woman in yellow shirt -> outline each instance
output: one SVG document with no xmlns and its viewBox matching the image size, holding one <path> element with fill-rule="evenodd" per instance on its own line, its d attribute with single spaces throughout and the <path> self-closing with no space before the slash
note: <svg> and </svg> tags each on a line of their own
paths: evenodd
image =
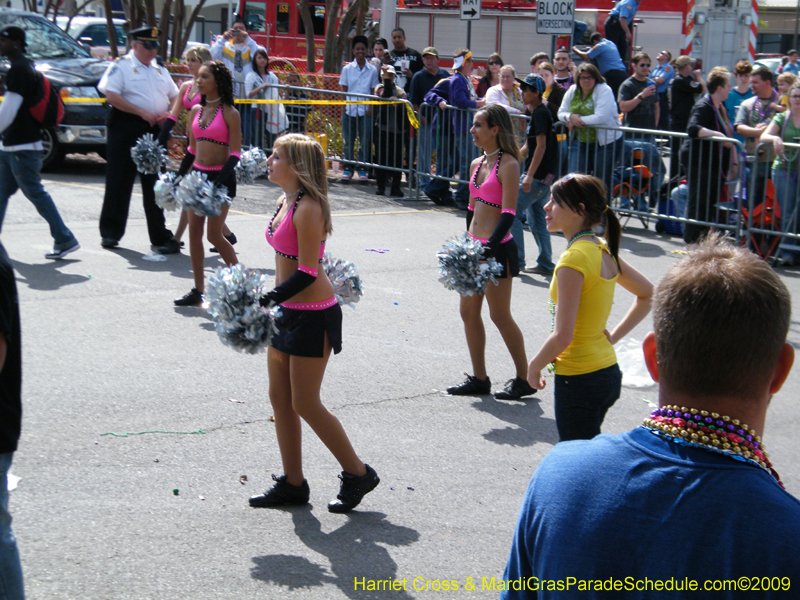
<svg viewBox="0 0 800 600">
<path fill-rule="evenodd" d="M 541 371 L 550 363 L 555 363 L 555 412 L 560 441 L 592 438 L 598 434 L 606 412 L 620 396 L 622 375 L 612 346 L 634 328 L 650 311 L 653 285 L 647 278 L 618 256 L 622 228 L 616 216 L 607 206 L 607 189 L 601 180 L 585 174 L 569 174 L 555 183 L 551 189 L 551 199 L 545 206 L 547 229 L 551 232 L 562 231 L 569 242 L 557 264 L 550 288 L 550 310 L 553 315 L 553 331 L 528 366 L 528 383 L 540 390 L 546 386 Z M 617 283 L 635 296 L 634 302 L 621 322 L 609 333 L 606 327 Z M 604 224 L 604 239 L 600 239 L 592 229 Z"/>
</svg>

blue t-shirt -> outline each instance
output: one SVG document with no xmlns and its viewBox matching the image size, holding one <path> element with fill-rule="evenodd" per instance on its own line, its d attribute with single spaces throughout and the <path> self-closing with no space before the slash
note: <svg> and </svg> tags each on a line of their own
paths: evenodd
<svg viewBox="0 0 800 600">
<path fill-rule="evenodd" d="M 670 81 L 674 78 L 675 72 L 674 67 L 667 62 L 662 65 L 658 65 L 651 70 L 650 78 L 654 80 L 659 77 L 663 77 L 665 80 L 663 84 L 657 85 L 656 90 L 659 93 L 667 92 Z"/>
<path fill-rule="evenodd" d="M 620 18 L 626 18 L 627 24 L 630 26 L 639 6 L 639 2 L 636 0 L 620 0 L 609 12 L 609 16 L 614 15 Z"/>
<path fill-rule="evenodd" d="M 592 59 L 597 61 L 597 65 L 602 75 L 612 70 L 625 70 L 625 66 L 620 56 L 616 45 L 611 41 L 605 38 L 587 52 L 588 56 Z"/>
<path fill-rule="evenodd" d="M 724 103 L 728 117 L 733 121 L 735 121 L 738 114 L 739 106 L 746 100 L 754 96 L 752 90 L 748 87 L 746 92 L 742 95 L 734 86 L 731 90 L 727 98 Z M 737 134 L 734 134 L 734 138 L 744 143 L 746 138 Z"/>
<path fill-rule="evenodd" d="M 536 597 L 530 587 L 543 580 L 561 582 L 574 580 L 595 582 L 620 581 L 622 593 L 579 590 L 577 582 L 564 591 L 538 590 L 538 598 L 579 599 L 622 597 L 642 599 L 657 597 L 653 587 L 636 590 L 636 582 L 672 581 L 683 586 L 686 578 L 697 581 L 702 591 L 704 582 L 736 580 L 743 577 L 788 577 L 793 586 L 800 576 L 800 502 L 781 488 L 766 470 L 720 454 L 667 441 L 642 428 L 615 436 L 604 434 L 593 439 L 558 443 L 538 466 L 526 492 L 515 529 L 510 556 L 502 580 L 527 583 L 528 590 L 505 590 L 499 597 L 510 600 Z M 713 593 L 713 598 L 741 599 L 741 592 L 731 588 Z M 758 598 L 786 598 L 787 591 L 759 591 Z M 689 593 L 672 591 L 665 598 L 690 597 Z"/>
<path fill-rule="evenodd" d="M 788 63 L 782 67 L 781 73 L 790 73 L 796 76 L 800 76 L 800 61 L 794 64 L 787 62 Z"/>
</svg>

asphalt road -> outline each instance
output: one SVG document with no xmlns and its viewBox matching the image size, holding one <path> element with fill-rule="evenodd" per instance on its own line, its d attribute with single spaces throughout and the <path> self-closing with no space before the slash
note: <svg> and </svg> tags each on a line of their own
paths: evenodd
<svg viewBox="0 0 800 600">
<path fill-rule="evenodd" d="M 374 197 L 374 185 L 332 184 L 334 231 L 327 250 L 360 266 L 366 294 L 355 310 L 345 308 L 344 351 L 330 360 L 322 397 L 342 422 L 360 456 L 379 471 L 382 482 L 351 515 L 328 514 L 325 505 L 338 492 L 338 464 L 306 427 L 304 464 L 312 495 L 312 506 L 282 510 L 249 509 L 246 498 L 265 489 L 281 470 L 268 398 L 265 355 L 239 355 L 220 343 L 208 316 L 199 308 L 175 308 L 171 301 L 193 287 L 188 252 L 152 263 L 140 197 L 134 196 L 128 230 L 118 250 L 101 249 L 97 222 L 104 190 L 104 163 L 71 159 L 60 173 L 46 175 L 46 185 L 83 248 L 60 262 L 43 258 L 52 244 L 47 225 L 20 193 L 11 199 L 1 236 L 17 272 L 23 325 L 24 411 L 23 434 L 12 470 L 21 479 L 10 500 L 30 598 L 133 599 L 330 598 L 493 598 L 498 592 L 483 589 L 483 578 L 501 577 L 519 504 L 532 471 L 557 440 L 551 386 L 525 402 L 497 401 L 490 397 L 449 397 L 441 390 L 461 380 L 470 363 L 458 312 L 458 296 L 439 284 L 435 253 L 446 238 L 464 230 L 463 215 L 428 203 Z M 274 185 L 243 186 L 228 219 L 243 264 L 272 272 L 275 258 L 262 236 L 278 195 Z M 795 368 L 784 390 L 773 399 L 763 440 L 789 491 L 800 496 L 797 399 L 800 369 Z M 626 259 L 656 282 L 681 256 L 683 243 L 631 222 L 621 244 Z M 531 356 L 550 330 L 545 278 L 525 275 L 514 283 L 513 309 Z M 614 434 L 635 427 L 657 402 L 657 387 L 625 387 L 602 429 Z M 496 388 L 514 375 L 510 358 L 487 312 L 487 365 Z M 365 591 L 370 580 L 400 580 L 398 591 Z M 622 318 L 631 298 L 620 289 L 611 320 Z M 636 343 L 625 339 L 619 346 L 620 358 L 637 360 Z M 797 270 L 781 273 L 796 299 L 800 290 Z M 789 340 L 799 348 L 800 325 L 794 316 Z M 652 325 L 648 318 L 630 337 L 640 341 Z M 529 265 L 535 262 L 536 245 L 526 232 Z M 626 369 L 626 383 L 643 371 L 634 364 Z M 223 264 L 215 254 L 205 258 L 208 270 Z M 563 237 L 552 239 L 556 256 L 566 247 Z"/>
</svg>

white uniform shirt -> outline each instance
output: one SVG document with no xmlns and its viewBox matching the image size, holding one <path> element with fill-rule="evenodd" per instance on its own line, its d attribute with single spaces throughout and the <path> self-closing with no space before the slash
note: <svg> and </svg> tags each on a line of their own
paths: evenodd
<svg viewBox="0 0 800 600">
<path fill-rule="evenodd" d="M 159 66 L 155 59 L 148 65 L 141 63 L 131 51 L 123 58 L 109 66 L 98 84 L 98 88 L 102 93 L 113 92 L 119 94 L 126 100 L 140 108 L 159 114 L 163 113 L 169 110 L 172 99 L 178 95 L 179 91 L 166 68 Z"/>
</svg>

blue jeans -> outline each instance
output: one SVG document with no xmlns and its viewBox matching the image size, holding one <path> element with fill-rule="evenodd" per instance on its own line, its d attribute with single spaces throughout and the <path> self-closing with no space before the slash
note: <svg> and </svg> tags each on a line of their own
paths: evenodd
<svg viewBox="0 0 800 600">
<path fill-rule="evenodd" d="M 54 242 L 55 249 L 59 250 L 71 246 L 75 239 L 73 234 L 65 225 L 51 197 L 41 184 L 42 155 L 40 151 L 28 150 L 13 152 L 0 151 L 0 230 L 1 230 L 8 200 L 18 189 L 32 202 L 41 216 L 48 222 Z"/>
<path fill-rule="evenodd" d="M 421 124 L 416 133 L 419 139 L 417 161 L 417 170 L 419 174 L 419 186 L 425 186 L 431 181 L 431 177 L 427 177 L 423 174 L 430 174 L 431 170 L 434 144 L 435 142 L 435 131 L 431 123 Z"/>
<path fill-rule="evenodd" d="M 470 164 L 477 154 L 470 132 L 466 132 L 453 135 L 455 142 L 454 150 L 451 159 L 451 164 L 454 173 L 457 168 L 461 183 L 458 182 L 454 198 L 457 207 L 466 207 L 469 199 L 469 192 L 468 183 L 470 176 Z"/>
<path fill-rule="evenodd" d="M 591 439 L 600 433 L 600 429 L 606 413 L 621 395 L 622 374 L 618 364 L 590 373 L 578 375 L 556 375 L 554 393 L 556 422 L 560 442 L 578 439 Z"/>
<path fill-rule="evenodd" d="M 345 170 L 353 170 L 357 166 L 352 164 L 355 152 L 355 145 L 356 137 L 360 139 L 360 144 L 356 159 L 360 163 L 369 163 L 372 156 L 371 140 L 373 125 L 372 115 L 366 115 L 355 117 L 349 115 L 345 113 L 342 117 L 342 133 L 344 148 L 344 159 L 343 161 Z M 366 164 L 357 165 L 358 170 L 363 170 L 367 168 Z"/>
<path fill-rule="evenodd" d="M 13 459 L 13 453 L 2 453 L 0 457 L 0 600 L 24 600 L 24 591 L 22 569 L 15 537 L 11 528 L 12 518 L 8 509 L 9 493 L 8 495 L 7 475 Z"/>
<path fill-rule="evenodd" d="M 517 244 L 520 268 L 525 266 L 524 230 L 521 218 L 523 212 L 525 212 L 529 229 L 533 235 L 539 249 L 539 254 L 537 258 L 537 267 L 553 273 L 555 266 L 552 261 L 552 253 L 550 235 L 546 228 L 545 213 L 543 208 L 549 199 L 550 193 L 550 186 L 542 181 L 534 179 L 531 184 L 531 190 L 526 194 L 521 187 L 526 174 L 520 176 L 520 185 L 515 218 L 511 228 L 512 235 Z"/>
<path fill-rule="evenodd" d="M 780 208 L 781 215 L 780 219 L 782 232 L 797 233 L 798 217 L 798 194 L 800 194 L 800 178 L 797 171 L 786 169 L 780 169 L 772 171 L 772 177 L 776 195 Z M 797 240 L 786 238 L 780 243 L 780 256 L 797 260 L 800 256 L 797 251 L 799 244 Z"/>
<path fill-rule="evenodd" d="M 612 177 L 615 164 L 622 161 L 624 149 L 624 138 L 620 137 L 615 141 L 604 146 L 597 143 L 584 143 L 573 137 L 570 144 L 569 167 L 570 172 L 575 172 L 591 174 L 604 181 L 610 192 L 612 188 Z"/>
</svg>

